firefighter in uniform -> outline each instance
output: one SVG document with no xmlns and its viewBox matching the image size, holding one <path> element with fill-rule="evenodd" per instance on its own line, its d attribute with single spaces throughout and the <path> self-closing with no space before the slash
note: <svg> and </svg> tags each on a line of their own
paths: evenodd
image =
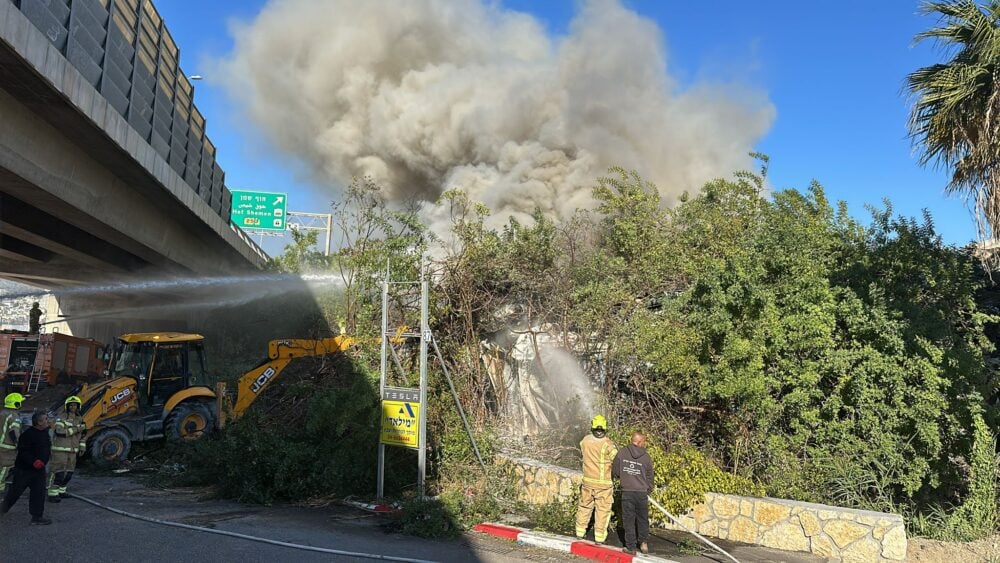
<svg viewBox="0 0 1000 563">
<path fill-rule="evenodd" d="M 18 411 L 25 399 L 20 393 L 10 393 L 4 399 L 4 408 L 0 410 L 0 491 L 5 490 L 7 479 L 10 475 L 15 462 L 17 451 L 17 444 L 21 427 Z"/>
<path fill-rule="evenodd" d="M 48 497 L 49 502 L 58 502 L 67 496 L 67 485 L 73 475 L 75 468 L 78 454 L 84 452 L 86 447 L 85 438 L 86 426 L 79 412 L 82 405 L 81 399 L 76 396 L 71 396 L 65 400 L 64 415 L 55 422 L 54 429 L 55 437 L 52 448 L 52 457 L 49 468 Z"/>
<path fill-rule="evenodd" d="M 603 415 L 596 415 L 591 422 L 591 433 L 583 438 L 580 445 L 583 456 L 583 475 L 580 498 L 576 518 L 576 537 L 582 539 L 585 535 L 593 513 L 594 519 L 594 538 L 597 543 L 605 543 L 607 535 L 607 530 L 612 510 L 613 499 L 612 464 L 617 452 L 616 445 L 606 436 L 607 422 Z"/>
</svg>

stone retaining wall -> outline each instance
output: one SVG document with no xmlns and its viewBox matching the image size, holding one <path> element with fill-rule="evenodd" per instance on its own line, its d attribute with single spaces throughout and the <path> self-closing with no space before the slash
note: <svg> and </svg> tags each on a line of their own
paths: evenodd
<svg viewBox="0 0 1000 563">
<path fill-rule="evenodd" d="M 509 467 L 514 477 L 518 493 L 518 499 L 531 505 L 540 505 L 556 502 L 570 501 L 575 498 L 582 480 L 582 471 L 568 469 L 526 458 L 518 458 L 498 456 L 497 463 Z"/>
<path fill-rule="evenodd" d="M 809 552 L 826 558 L 831 561 L 887 563 L 905 561 L 907 542 L 903 519 L 900 515 L 849 509 L 789 500 L 706 493 L 703 502 L 679 518 L 684 525 L 705 536 L 791 551 Z M 518 490 L 519 499 L 530 504 L 540 504 L 572 500 L 580 487 L 582 472 L 523 458 L 501 457 L 496 461 L 511 468 Z"/>
<path fill-rule="evenodd" d="M 678 517 L 684 525 L 703 535 L 785 550 L 810 552 L 833 561 L 854 562 L 893 562 L 905 560 L 907 543 L 903 519 L 900 515 L 842 508 L 789 500 L 706 493 L 703 503 L 697 505 L 688 514 Z"/>
</svg>

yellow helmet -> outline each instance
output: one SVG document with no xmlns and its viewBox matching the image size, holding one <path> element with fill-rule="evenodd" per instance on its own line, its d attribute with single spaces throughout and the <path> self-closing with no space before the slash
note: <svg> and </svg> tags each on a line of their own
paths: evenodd
<svg viewBox="0 0 1000 563">
<path fill-rule="evenodd" d="M 591 424 L 591 429 L 594 430 L 598 429 L 605 430 L 607 429 L 607 423 L 606 418 L 602 415 L 597 415 L 592 418 Z"/>
<path fill-rule="evenodd" d="M 72 403 L 74 403 L 78 405 L 78 407 L 82 407 L 82 400 L 77 396 L 69 396 L 65 401 L 64 405 L 67 406 Z"/>
<path fill-rule="evenodd" d="M 9 394 L 5 397 L 4 404 L 4 408 L 13 409 L 19 409 L 21 406 L 25 398 L 20 394 L 15 392 Z"/>
</svg>

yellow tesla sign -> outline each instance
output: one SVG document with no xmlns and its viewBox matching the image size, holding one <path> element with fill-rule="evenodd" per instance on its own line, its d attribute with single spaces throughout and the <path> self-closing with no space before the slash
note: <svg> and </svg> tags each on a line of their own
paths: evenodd
<svg viewBox="0 0 1000 563">
<path fill-rule="evenodd" d="M 383 400 L 382 409 L 381 443 L 387 445 L 401 446 L 415 449 L 419 448 L 419 417 L 420 403 L 414 402 Z"/>
</svg>

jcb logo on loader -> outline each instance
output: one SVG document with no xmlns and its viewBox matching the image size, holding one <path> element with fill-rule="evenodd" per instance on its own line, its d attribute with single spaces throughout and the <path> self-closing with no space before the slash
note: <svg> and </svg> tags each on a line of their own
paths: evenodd
<svg viewBox="0 0 1000 563">
<path fill-rule="evenodd" d="M 126 388 L 121 391 L 113 396 L 111 399 L 111 404 L 114 405 L 123 400 L 131 396 L 131 388 Z"/>
<path fill-rule="evenodd" d="M 255 381 L 251 385 L 251 391 L 256 394 L 261 390 L 276 373 L 275 369 L 269 366 L 261 375 L 257 377 Z"/>
</svg>

